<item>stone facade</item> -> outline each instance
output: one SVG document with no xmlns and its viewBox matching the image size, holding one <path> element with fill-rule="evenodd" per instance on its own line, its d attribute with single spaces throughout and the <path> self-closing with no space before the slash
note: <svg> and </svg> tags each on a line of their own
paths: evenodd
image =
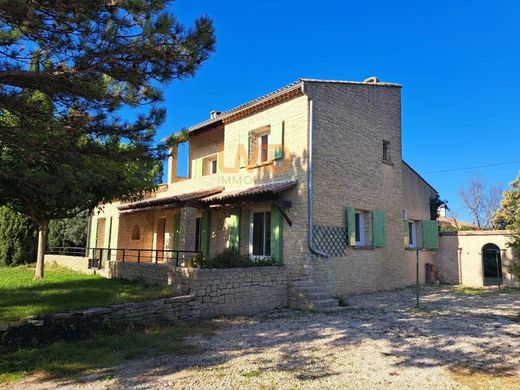
<svg viewBox="0 0 520 390">
<path fill-rule="evenodd" d="M 494 244 L 500 249 L 500 253 L 502 268 L 502 285 L 510 287 L 516 287 L 520 286 L 520 282 L 517 277 L 509 272 L 509 266 L 512 261 L 520 261 L 520 258 L 508 244 L 510 240 L 509 232 L 505 231 L 489 230 L 487 231 L 462 231 L 455 233 L 443 233 L 440 237 L 440 246 L 433 257 L 432 262 L 440 272 L 447 283 L 458 284 L 475 287 L 482 287 L 484 282 L 482 250 L 485 244 Z"/>
<path fill-rule="evenodd" d="M 274 309 L 287 307 L 287 269 L 282 266 L 273 266 L 271 267 L 258 267 L 223 269 L 206 269 L 178 268 L 174 275 L 173 286 L 178 293 L 193 295 L 199 304 L 200 313 L 202 317 L 212 317 L 226 315 L 245 315 L 256 314 L 270 311 Z"/>
<path fill-rule="evenodd" d="M 436 193 L 420 176 L 402 161 L 401 126 L 401 89 L 399 85 L 382 83 L 332 82 L 304 80 L 221 115 L 221 122 L 210 121 L 197 127 L 191 132 L 189 166 L 191 172 L 192 160 L 219 153 L 219 169 L 217 174 L 194 177 L 179 182 L 171 172 L 165 189 L 149 196 L 157 198 L 221 186 L 227 191 L 278 180 L 295 179 L 299 182 L 295 188 L 282 194 L 281 199 L 291 204 L 284 210 L 293 223 L 291 227 L 285 221 L 282 231 L 283 261 L 287 268 L 290 304 L 302 308 L 312 300 L 328 305 L 330 297 L 405 286 L 415 281 L 415 251 L 405 250 L 403 242 L 403 210 L 407 210 L 410 218 L 418 221 L 429 218 L 429 198 Z M 311 252 L 308 245 L 309 229 L 308 203 L 309 199 L 309 144 L 313 144 L 313 216 L 315 225 L 345 229 L 345 208 L 350 207 L 369 212 L 384 211 L 386 240 L 384 247 L 374 248 L 371 244 L 370 217 L 366 219 L 365 229 L 367 245 L 362 248 L 345 248 L 345 255 L 320 257 Z M 164 248 L 171 249 L 174 236 L 172 220 L 176 214 L 181 213 L 180 245 L 186 250 L 194 250 L 195 218 L 201 215 L 201 210 L 153 209 L 142 212 L 120 214 L 115 203 L 103 206 L 93 219 L 93 227 L 97 218 L 114 218 L 113 235 L 119 247 L 130 247 L 137 244 L 154 248 L 157 244 L 158 218 L 166 218 Z M 240 236 L 240 253 L 249 254 L 250 216 L 253 211 L 271 207 L 272 202 L 258 201 L 226 204 L 211 209 L 209 255 L 219 253 L 229 246 L 230 212 L 232 207 L 241 207 Z M 243 136 L 244 132 L 270 128 L 283 123 L 284 160 L 246 166 L 240 159 L 241 153 L 251 147 Z M 139 243 L 128 242 L 129 230 L 136 223 L 148 232 Z M 424 281 L 424 265 L 431 261 L 431 253 L 421 252 L 421 280 Z M 383 141 L 388 145 L 388 161 L 383 161 Z M 313 140 L 309 138 L 311 123 L 313 127 Z M 170 167 L 177 167 L 170 160 Z"/>
<path fill-rule="evenodd" d="M 175 267 L 171 265 L 163 265 L 111 262 L 109 277 L 116 277 L 131 280 L 139 280 L 149 284 L 171 286 L 178 295 L 188 294 L 194 296 L 195 301 L 200 304 L 199 309 L 201 317 L 207 318 L 224 315 L 238 315 L 257 314 L 279 308 L 287 307 L 287 268 L 282 266 L 216 269 L 206 269 Z"/>
</svg>

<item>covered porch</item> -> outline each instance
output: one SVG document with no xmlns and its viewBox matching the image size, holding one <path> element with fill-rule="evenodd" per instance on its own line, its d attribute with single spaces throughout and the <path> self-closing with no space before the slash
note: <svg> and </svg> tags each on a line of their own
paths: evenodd
<svg viewBox="0 0 520 390">
<path fill-rule="evenodd" d="M 256 258 L 273 258 L 282 262 L 283 256 L 282 230 L 284 224 L 291 225 L 292 223 L 286 211 L 291 207 L 291 203 L 283 198 L 284 192 L 291 190 L 297 185 L 297 180 L 286 180 L 255 185 L 250 187 L 227 190 L 222 187 L 214 187 L 200 191 L 168 196 L 119 205 L 116 227 L 113 220 L 98 218 L 97 223 L 92 228 L 96 238 L 90 240 L 89 256 L 101 263 L 109 260 L 116 261 L 163 264 L 168 263 L 184 267 L 203 258 L 208 258 L 227 250 L 232 250 Z"/>
</svg>

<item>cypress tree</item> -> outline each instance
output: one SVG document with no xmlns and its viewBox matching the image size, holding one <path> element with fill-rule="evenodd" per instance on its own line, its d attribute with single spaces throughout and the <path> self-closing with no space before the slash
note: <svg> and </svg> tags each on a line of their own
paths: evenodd
<svg viewBox="0 0 520 390">
<path fill-rule="evenodd" d="M 35 261 L 37 245 L 37 226 L 30 218 L 26 217 L 19 213 L 13 211 L 6 207 L 0 207 L 0 266 L 26 264 Z"/>
</svg>

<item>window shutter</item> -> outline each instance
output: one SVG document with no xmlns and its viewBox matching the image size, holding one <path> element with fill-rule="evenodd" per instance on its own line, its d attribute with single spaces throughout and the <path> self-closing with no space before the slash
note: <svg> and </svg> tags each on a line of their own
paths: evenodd
<svg viewBox="0 0 520 390">
<path fill-rule="evenodd" d="M 238 156 L 236 157 L 240 158 L 240 168 L 246 167 L 249 163 L 250 158 L 251 154 L 251 141 L 250 132 L 247 130 L 243 130 L 239 135 L 239 145 L 237 150 Z M 244 156 L 243 155 L 244 150 L 246 155 Z M 246 158 L 244 162 L 244 157 Z"/>
<path fill-rule="evenodd" d="M 279 208 L 276 205 L 272 205 L 271 210 L 271 231 L 270 252 L 272 257 L 280 262 L 282 259 L 282 232 L 283 224 L 282 215 Z"/>
<path fill-rule="evenodd" d="M 203 158 L 200 158 L 196 160 L 196 177 L 200 177 L 203 176 L 203 169 L 204 165 L 203 162 Z"/>
<path fill-rule="evenodd" d="M 283 159 L 283 152 L 284 130 L 284 121 L 271 125 L 271 129 L 270 133 L 271 137 L 271 143 L 275 146 L 274 153 L 274 160 Z"/>
<path fill-rule="evenodd" d="M 347 241 L 349 246 L 355 246 L 356 244 L 355 217 L 355 209 L 352 207 L 347 207 L 346 211 L 347 233 L 348 240 Z"/>
<path fill-rule="evenodd" d="M 201 227 L 201 251 L 206 259 L 209 257 L 210 234 L 210 210 L 204 210 L 202 214 Z"/>
<path fill-rule="evenodd" d="M 423 248 L 428 249 L 437 249 L 439 246 L 439 235 L 438 222 L 431 220 L 423 220 L 422 223 L 423 247 Z"/>
<path fill-rule="evenodd" d="M 373 241 L 373 245 L 376 247 L 385 247 L 385 219 L 384 212 L 380 211 L 372 211 L 372 219 Z"/>
<path fill-rule="evenodd" d="M 409 221 L 407 220 L 403 220 L 403 243 L 405 248 L 411 247 L 410 246 L 409 227 Z"/>
<path fill-rule="evenodd" d="M 178 213 L 174 215 L 173 220 L 173 250 L 179 250 L 180 234 L 180 213 Z"/>
<path fill-rule="evenodd" d="M 230 230 L 229 245 L 229 249 L 238 252 L 240 251 L 240 218 L 241 210 L 242 209 L 238 208 L 231 209 L 230 222 Z"/>
</svg>

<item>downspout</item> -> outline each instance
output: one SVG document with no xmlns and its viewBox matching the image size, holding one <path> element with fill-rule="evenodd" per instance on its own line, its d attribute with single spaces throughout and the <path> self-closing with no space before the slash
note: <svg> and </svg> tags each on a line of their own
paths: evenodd
<svg viewBox="0 0 520 390">
<path fill-rule="evenodd" d="M 308 167 L 308 245 L 309 249 L 313 254 L 324 257 L 328 257 L 328 254 L 325 253 L 314 247 L 313 240 L 313 101 L 309 98 L 309 136 Z M 302 92 L 305 93 L 304 89 L 304 85 L 302 82 Z"/>
</svg>

